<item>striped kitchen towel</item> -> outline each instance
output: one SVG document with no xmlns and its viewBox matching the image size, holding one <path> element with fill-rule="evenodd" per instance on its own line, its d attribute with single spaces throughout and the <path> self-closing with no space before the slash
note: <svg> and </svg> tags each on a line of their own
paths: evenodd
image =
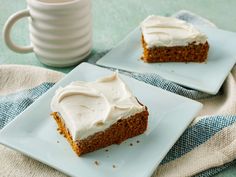
<svg viewBox="0 0 236 177">
<path fill-rule="evenodd" d="M 203 103 L 204 107 L 198 115 L 171 149 L 161 163 L 153 175 L 153 177 L 166 177 L 205 176 L 211 176 L 236 163 L 236 81 L 236 65 L 228 76 L 218 94 L 214 96 L 194 90 L 182 87 L 154 74 L 142 74 L 122 72 L 132 77 L 150 84 L 186 97 L 197 100 Z M 0 65 L 0 129 L 2 128 L 12 120 L 42 94 L 52 87 L 54 83 L 62 78 L 65 74 L 49 70 L 30 66 L 8 65 Z M 0 176 L 44 176 L 48 177 L 55 176 L 57 177 L 65 175 L 45 165 L 6 147 L 0 145 Z M 206 20 L 187 11 L 182 11 L 176 14 L 176 17 L 196 24 L 213 26 L 215 25 Z M 94 60 L 92 57 L 89 61 Z"/>
</svg>

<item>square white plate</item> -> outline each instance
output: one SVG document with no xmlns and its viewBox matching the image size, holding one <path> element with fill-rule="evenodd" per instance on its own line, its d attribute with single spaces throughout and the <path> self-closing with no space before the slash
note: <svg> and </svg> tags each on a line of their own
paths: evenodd
<svg viewBox="0 0 236 177">
<path fill-rule="evenodd" d="M 216 94 L 220 88 L 223 82 L 232 68 L 236 61 L 236 33 L 226 31 L 214 28 L 197 27 L 208 36 L 208 41 L 210 46 L 207 63 L 180 63 L 176 62 L 168 63 L 144 63 L 140 58 L 142 54 L 143 50 L 141 46 L 141 32 L 139 28 L 137 28 L 126 37 L 120 44 L 99 60 L 97 62 L 98 65 L 101 65 L 125 70 L 130 71 L 142 73 L 156 73 L 164 78 L 184 86 L 212 94 Z"/>
<path fill-rule="evenodd" d="M 119 145 L 113 145 L 107 148 L 108 152 L 104 149 L 78 157 L 72 150 L 65 138 L 60 135 L 57 131 L 56 123 L 50 115 L 50 102 L 56 90 L 59 86 L 64 86 L 75 80 L 92 81 L 100 77 L 111 74 L 111 71 L 87 63 L 83 63 L 78 66 L 63 79 L 55 85 L 9 124 L 0 132 L 0 143 L 10 147 L 44 163 L 69 175 L 74 176 L 93 177 L 91 176 L 102 177 L 106 176 L 119 177 L 128 177 L 132 176 L 139 177 L 149 177 L 192 120 L 193 118 L 202 107 L 201 103 L 183 97 L 144 83 L 122 75 L 121 76 L 124 81 L 141 102 L 148 107 L 150 115 L 148 125 L 148 129 L 144 134 L 125 141 Z M 99 162 L 99 165 L 94 164 L 95 160 Z M 134 146 L 129 146 L 131 142 Z M 138 139 L 141 142 L 137 143 Z"/>
</svg>

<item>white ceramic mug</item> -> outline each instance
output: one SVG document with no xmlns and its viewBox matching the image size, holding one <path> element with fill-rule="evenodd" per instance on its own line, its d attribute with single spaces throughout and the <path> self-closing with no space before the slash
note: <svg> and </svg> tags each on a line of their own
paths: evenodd
<svg viewBox="0 0 236 177">
<path fill-rule="evenodd" d="M 91 4 L 91 0 L 27 0 L 28 8 L 12 15 L 7 21 L 3 30 L 3 35 L 5 42 L 10 49 L 16 52 L 23 53 L 34 52 L 39 60 L 44 64 L 57 67 L 62 67 L 74 65 L 78 63 L 83 59 L 89 55 L 92 47 L 92 25 Z M 13 43 L 10 37 L 10 31 L 15 22 L 24 17 L 29 17 L 29 27 L 31 44 L 28 46 L 19 46 Z"/>
</svg>

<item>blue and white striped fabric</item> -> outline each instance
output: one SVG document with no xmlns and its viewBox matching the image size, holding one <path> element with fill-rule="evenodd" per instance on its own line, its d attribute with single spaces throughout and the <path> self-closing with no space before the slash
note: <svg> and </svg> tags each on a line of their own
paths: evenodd
<svg viewBox="0 0 236 177">
<path fill-rule="evenodd" d="M 2 129 L 5 125 L 11 121 L 20 113 L 24 110 L 30 105 L 40 96 L 44 93 L 55 84 L 53 83 L 43 83 L 38 86 L 31 89 L 26 90 L 19 92 L 7 95 L 8 96 L 0 96 L 0 129 Z"/>
<path fill-rule="evenodd" d="M 173 161 L 190 152 L 197 147 L 203 144 L 216 134 L 223 130 L 224 128 L 232 126 L 236 127 L 236 111 L 233 115 L 222 115 L 206 116 L 198 121 L 193 125 L 188 127 L 179 139 L 171 149 L 161 163 L 161 165 L 167 164 L 168 167 L 168 162 Z M 130 76 L 136 79 L 144 82 L 161 88 L 180 95 L 196 100 L 208 99 L 212 97 L 217 97 L 217 95 L 213 96 L 199 91 L 188 89 L 166 80 L 161 77 L 154 74 L 143 74 L 131 73 Z M 206 177 L 211 176 L 218 173 L 231 165 L 236 164 L 236 156 L 232 157 L 232 161 L 216 168 L 212 168 L 202 172 L 195 176 Z M 178 174 L 176 169 L 176 173 L 173 175 L 165 175 L 165 173 L 161 173 L 156 176 L 183 176 Z M 223 95 L 222 88 L 218 94 L 219 95 Z M 236 103 L 234 103 L 234 107 L 236 107 Z M 223 136 L 222 138 L 228 138 Z M 232 133 L 236 134 L 236 132 Z M 232 140 L 236 141 L 236 139 Z M 192 159 L 193 161 L 196 159 Z M 236 94 L 236 92 L 233 93 Z M 233 130 L 236 131 L 236 129 Z"/>
<path fill-rule="evenodd" d="M 188 127 L 163 160 L 153 176 L 158 177 L 193 176 L 204 177 L 213 176 L 226 168 L 236 163 L 236 102 L 236 67 L 234 67 L 231 73 L 226 80 L 223 86 L 218 94 L 214 96 L 194 90 L 188 89 L 171 82 L 155 74 L 143 74 L 123 72 L 125 74 L 136 79 L 186 97 L 200 101 L 204 104 L 204 106 L 213 109 L 213 111 L 209 111 L 205 110 L 201 115 L 194 120 L 192 124 Z M 48 78 L 52 76 L 45 77 L 45 81 L 29 89 L 22 90 L 17 92 L 5 95 L 0 97 L 0 129 L 12 120 L 21 112 L 36 100 L 41 95 L 53 86 L 55 82 L 50 82 Z M 210 23 L 198 18 L 189 12 L 184 11 L 175 15 L 179 18 L 185 19 L 199 23 Z M 0 89 L 0 96 L 1 94 L 1 87 Z"/>
</svg>

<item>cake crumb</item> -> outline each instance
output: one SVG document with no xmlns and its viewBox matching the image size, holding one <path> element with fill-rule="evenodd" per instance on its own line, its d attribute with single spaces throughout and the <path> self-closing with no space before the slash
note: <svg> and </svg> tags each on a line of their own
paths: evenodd
<svg viewBox="0 0 236 177">
<path fill-rule="evenodd" d="M 132 142 L 131 144 L 130 142 L 130 146 L 133 146 Z"/>
<path fill-rule="evenodd" d="M 138 140 L 135 142 L 139 143 L 141 141 Z"/>
<path fill-rule="evenodd" d="M 58 143 L 59 143 L 58 139 L 57 142 Z"/>
<path fill-rule="evenodd" d="M 94 161 L 94 162 L 98 167 L 99 163 L 98 161 Z"/>
<path fill-rule="evenodd" d="M 103 126 L 105 124 L 102 122 L 98 122 L 97 121 L 96 126 L 100 127 L 98 126 Z"/>
<path fill-rule="evenodd" d="M 116 166 L 114 165 L 111 167 L 116 168 Z"/>
<path fill-rule="evenodd" d="M 110 150 L 107 149 L 104 151 L 108 152 Z"/>
</svg>

